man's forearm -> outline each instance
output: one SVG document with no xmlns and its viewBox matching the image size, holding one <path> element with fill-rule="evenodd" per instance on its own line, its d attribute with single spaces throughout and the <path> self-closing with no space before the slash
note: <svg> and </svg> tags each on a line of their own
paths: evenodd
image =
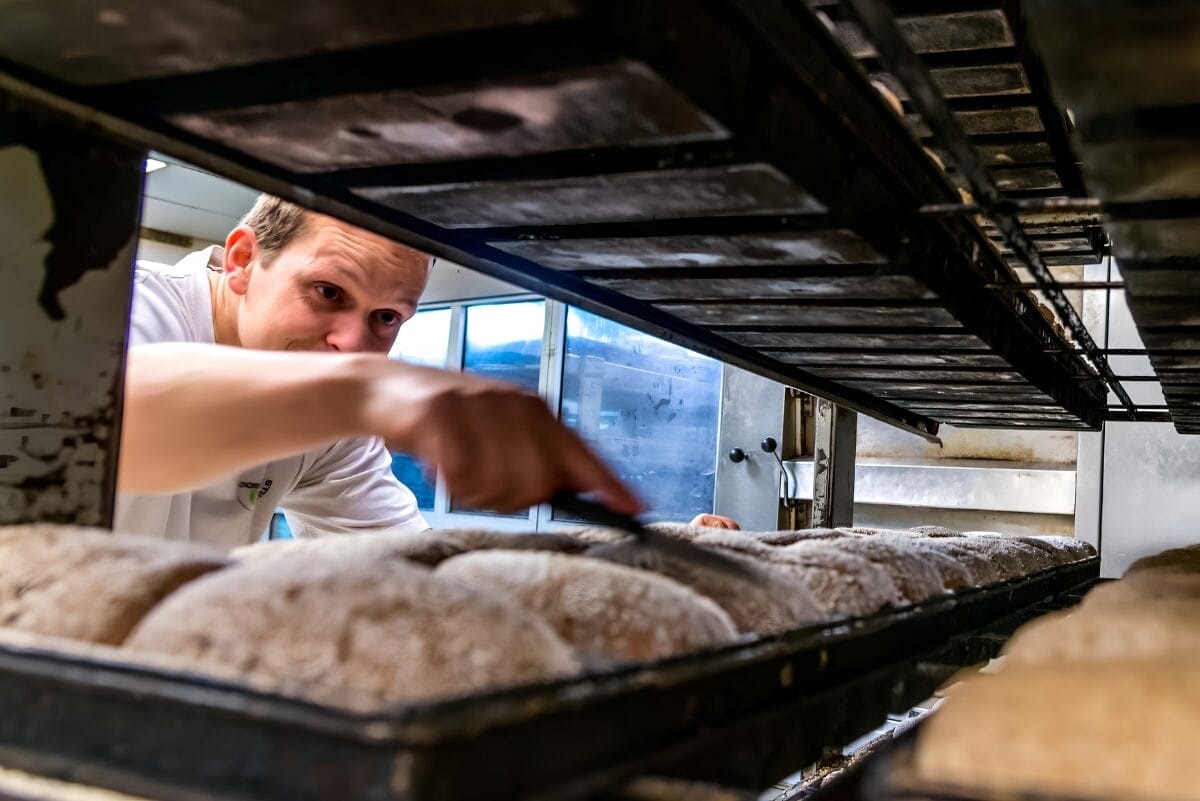
<svg viewBox="0 0 1200 801">
<path fill-rule="evenodd" d="M 594 492 L 617 511 L 636 513 L 642 504 L 577 436 L 561 424 L 541 399 L 509 384 L 460 373 L 403 364 L 379 354 L 345 354 L 270 352 L 197 344 L 156 344 L 133 347 L 129 352 L 119 488 L 122 492 L 167 493 L 194 489 L 253 466 L 354 436 L 380 436 L 389 448 L 412 454 L 439 473 L 452 495 L 466 505 L 509 512 L 543 502 L 557 491 Z"/>
<path fill-rule="evenodd" d="M 364 392 L 364 364 L 383 357 L 335 354 L 270 352 L 201 344 L 166 343 L 135 346 L 129 350 L 118 489 L 123 492 L 158 493 L 182 491 L 195 488 L 250 467 L 362 433 L 359 412 Z"/>
</svg>

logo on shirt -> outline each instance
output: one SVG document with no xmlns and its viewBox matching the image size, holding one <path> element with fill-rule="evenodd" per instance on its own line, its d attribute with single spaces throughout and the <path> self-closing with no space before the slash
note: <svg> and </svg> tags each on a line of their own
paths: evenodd
<svg viewBox="0 0 1200 801">
<path fill-rule="evenodd" d="M 253 511 L 256 504 L 259 499 L 267 494 L 271 488 L 273 483 L 272 479 L 268 479 L 262 482 L 239 481 L 237 487 L 236 494 L 239 501 L 244 508 L 249 511 Z"/>
</svg>

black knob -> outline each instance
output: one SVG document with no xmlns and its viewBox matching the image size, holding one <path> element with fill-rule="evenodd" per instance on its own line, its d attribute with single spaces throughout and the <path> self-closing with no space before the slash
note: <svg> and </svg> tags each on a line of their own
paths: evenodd
<svg viewBox="0 0 1200 801">
<path fill-rule="evenodd" d="M 769 453 L 774 453 L 777 448 L 777 441 L 772 437 L 768 436 L 761 441 L 760 446 L 763 451 Z"/>
<path fill-rule="evenodd" d="M 728 456 L 729 460 L 734 463 L 739 463 L 747 459 L 749 457 L 743 449 L 735 447 L 729 451 Z"/>
</svg>

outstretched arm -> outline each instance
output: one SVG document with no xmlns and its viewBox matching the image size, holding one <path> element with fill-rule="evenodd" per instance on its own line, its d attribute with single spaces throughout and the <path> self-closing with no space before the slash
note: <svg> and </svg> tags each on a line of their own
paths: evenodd
<svg viewBox="0 0 1200 801">
<path fill-rule="evenodd" d="M 502 382 L 400 363 L 380 355 L 259 351 L 203 344 L 164 343 L 135 346 L 129 350 L 119 486 L 122 492 L 167 493 L 196 488 L 243 469 L 352 436 L 381 436 L 390 448 L 407 452 L 442 470 L 450 492 L 468 506 L 508 512 L 544 501 L 559 489 L 594 493 L 615 509 L 633 514 L 641 504 L 575 434 L 560 424 L 540 399 Z"/>
</svg>

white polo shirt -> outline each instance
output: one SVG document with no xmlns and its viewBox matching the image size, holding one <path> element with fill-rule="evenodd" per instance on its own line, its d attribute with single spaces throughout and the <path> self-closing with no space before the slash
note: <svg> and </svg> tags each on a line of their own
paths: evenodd
<svg viewBox="0 0 1200 801">
<path fill-rule="evenodd" d="M 348 440 L 254 468 L 192 492 L 169 495 L 118 495 L 115 524 L 116 531 L 207 543 L 233 549 L 259 540 L 277 507 L 282 508 L 293 534 L 298 537 L 382 530 L 419 531 L 430 528 L 419 512 L 414 494 L 391 474 L 391 457 L 378 437 Z M 136 265 L 129 346 L 163 342 L 214 343 L 210 287 L 207 275 L 210 268 L 220 269 L 222 251 L 218 246 L 190 254 L 174 266 L 140 262 Z"/>
</svg>

